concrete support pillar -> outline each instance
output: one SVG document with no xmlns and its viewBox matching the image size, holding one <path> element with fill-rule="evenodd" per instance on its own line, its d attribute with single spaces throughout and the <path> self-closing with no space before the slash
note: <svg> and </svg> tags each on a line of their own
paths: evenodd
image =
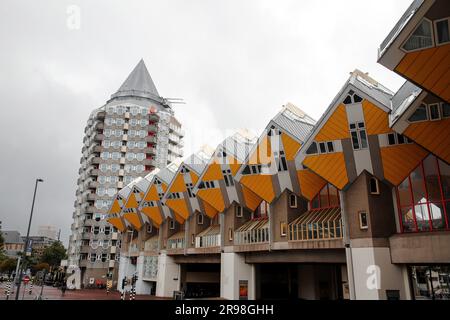
<svg viewBox="0 0 450 320">
<path fill-rule="evenodd" d="M 119 265 L 117 288 L 118 291 L 122 292 L 122 282 L 124 278 L 130 279 L 136 271 L 136 266 L 131 264 L 131 259 L 128 257 L 124 255 L 123 254 L 120 258 Z M 130 286 L 130 282 L 125 288 L 125 290 L 129 290 Z"/>
<path fill-rule="evenodd" d="M 222 298 L 233 300 L 239 299 L 239 287 L 240 281 L 246 281 L 248 285 L 248 300 L 256 300 L 255 285 L 255 268 L 253 264 L 246 264 L 244 255 L 232 252 L 221 253 L 221 287 L 220 294 Z"/>
<path fill-rule="evenodd" d="M 161 297 L 173 297 L 173 291 L 180 291 L 180 265 L 174 262 L 173 258 L 167 255 L 165 251 L 161 251 L 158 261 L 158 271 L 156 291 L 156 296 Z"/>
<path fill-rule="evenodd" d="M 136 270 L 136 274 L 137 272 L 138 279 L 136 283 L 136 294 L 141 295 L 148 295 L 151 293 L 152 285 L 150 282 L 146 281 L 143 280 L 144 272 L 144 267 L 145 257 L 141 254 L 137 259 Z"/>
<path fill-rule="evenodd" d="M 391 263 L 390 247 L 360 247 L 358 248 L 352 248 L 353 264 L 353 270 L 355 282 L 355 300 L 387 300 L 387 290 L 393 292 L 397 291 L 401 300 L 410 298 L 408 292 L 407 281 L 405 284 L 404 271 L 404 267 L 400 265 L 395 265 Z"/>
</svg>

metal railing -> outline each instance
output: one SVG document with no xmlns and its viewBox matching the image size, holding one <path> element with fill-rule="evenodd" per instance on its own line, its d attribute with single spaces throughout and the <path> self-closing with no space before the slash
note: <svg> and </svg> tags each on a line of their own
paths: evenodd
<svg viewBox="0 0 450 320">
<path fill-rule="evenodd" d="M 331 208 L 327 209 L 309 211 L 303 214 L 289 225 L 289 241 L 312 241 L 317 240 L 338 239 L 343 238 L 343 225 L 340 210 L 340 208 Z"/>
<path fill-rule="evenodd" d="M 235 232 L 234 237 L 234 245 L 241 245 L 261 243 L 265 243 L 269 242 L 269 228 L 268 219 L 261 220 L 253 220 L 248 222 L 242 226 Z"/>
</svg>

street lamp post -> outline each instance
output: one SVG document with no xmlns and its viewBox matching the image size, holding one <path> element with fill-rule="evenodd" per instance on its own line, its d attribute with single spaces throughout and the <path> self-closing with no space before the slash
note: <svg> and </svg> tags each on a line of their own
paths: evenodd
<svg viewBox="0 0 450 320">
<path fill-rule="evenodd" d="M 34 193 L 33 197 L 32 204 L 29 221 L 26 238 L 25 244 L 23 252 L 23 256 L 25 259 L 27 249 L 28 249 L 29 236 L 32 219 L 34 206 L 36 196 L 37 188 L 39 182 L 43 182 L 43 179 L 38 178 L 37 180 L 36 178 Z M 22 263 L 19 269 L 19 279 L 16 293 L 15 300 L 19 300 L 19 293 L 22 279 L 22 275 L 23 263 Z"/>
</svg>

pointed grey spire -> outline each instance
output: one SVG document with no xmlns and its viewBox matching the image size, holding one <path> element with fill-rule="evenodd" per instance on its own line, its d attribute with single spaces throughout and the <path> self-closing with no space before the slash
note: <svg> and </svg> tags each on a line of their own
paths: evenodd
<svg viewBox="0 0 450 320">
<path fill-rule="evenodd" d="M 115 97 L 128 95 L 141 96 L 149 96 L 160 97 L 158 92 L 152 79 L 142 58 L 137 65 L 130 74 L 115 94 L 112 95 L 113 99 Z"/>
</svg>

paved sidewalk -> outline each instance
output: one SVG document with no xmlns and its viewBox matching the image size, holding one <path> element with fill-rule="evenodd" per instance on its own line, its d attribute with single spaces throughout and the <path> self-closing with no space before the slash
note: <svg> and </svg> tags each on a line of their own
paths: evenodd
<svg viewBox="0 0 450 320">
<path fill-rule="evenodd" d="M 120 293 L 116 291 L 113 291 L 108 294 L 106 293 L 106 289 L 94 289 L 72 290 L 66 290 L 65 294 L 63 297 L 61 290 L 55 287 L 48 286 L 44 286 L 42 296 L 42 300 L 120 300 Z M 34 286 L 30 295 L 29 285 L 26 286 L 24 295 L 24 286 L 22 283 L 20 291 L 19 300 L 36 300 L 40 294 L 42 286 Z M 135 300 L 166 300 L 163 298 L 147 295 L 137 295 Z M 5 292 L 6 282 L 0 283 L 0 300 L 6 300 L 6 296 Z M 14 290 L 14 294 L 9 295 L 9 300 L 14 300 L 16 294 Z M 129 300 L 129 296 L 127 293 L 126 300 Z"/>
</svg>

